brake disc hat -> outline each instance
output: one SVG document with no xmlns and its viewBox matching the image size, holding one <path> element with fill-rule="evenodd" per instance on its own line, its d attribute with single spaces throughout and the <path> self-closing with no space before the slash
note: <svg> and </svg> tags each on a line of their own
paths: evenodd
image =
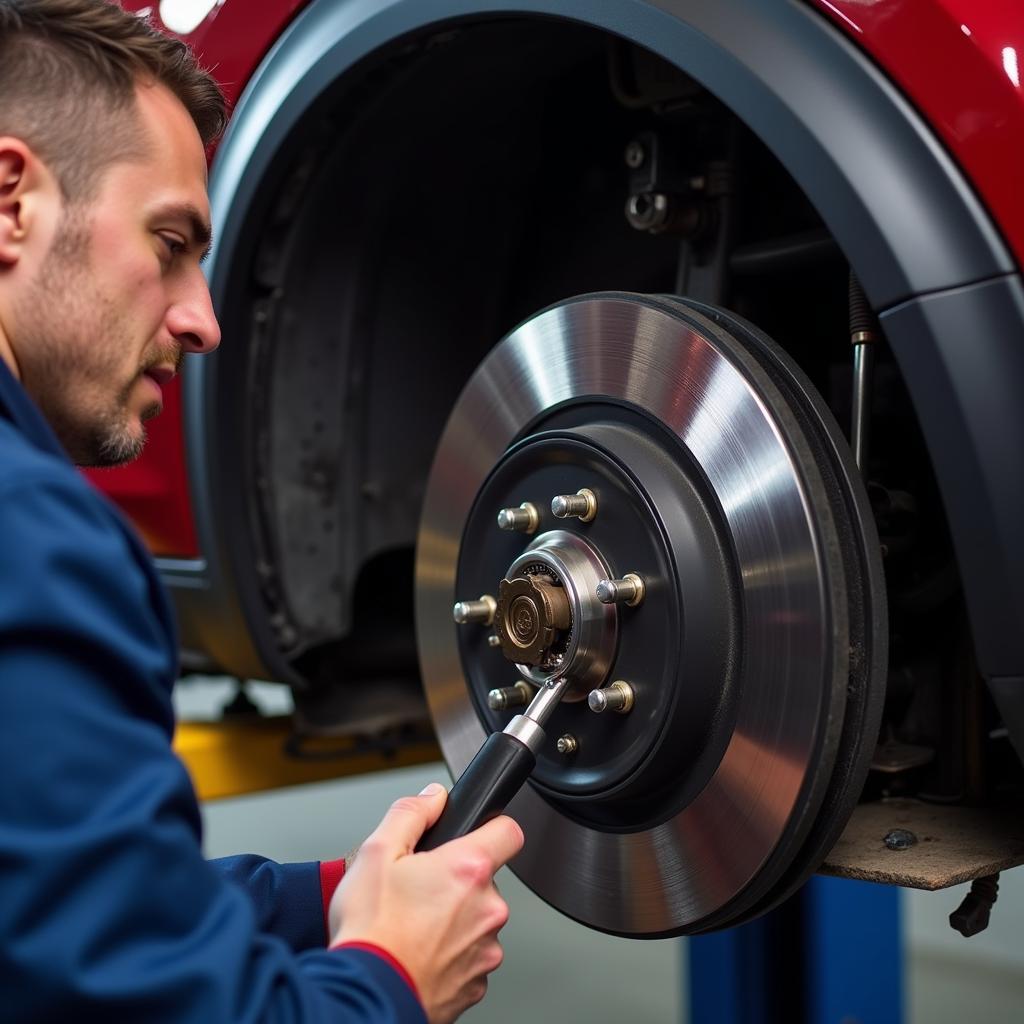
<svg viewBox="0 0 1024 1024">
<path fill-rule="evenodd" d="M 668 569 L 648 568 L 644 614 L 661 615 L 665 669 L 656 681 L 638 680 L 627 758 L 606 715 L 590 737 L 585 701 L 557 710 L 598 756 L 578 783 L 553 752 L 509 809 L 524 828 L 528 844 L 511 867 L 524 882 L 555 908 L 592 928 L 625 936 L 657 937 L 729 927 L 768 909 L 799 886 L 835 842 L 860 792 L 877 735 L 886 666 L 884 590 L 877 544 L 864 490 L 842 436 L 811 384 L 785 354 L 754 328 L 727 312 L 676 298 L 610 293 L 574 298 L 533 316 L 495 347 L 468 382 L 442 435 L 425 498 L 416 563 L 417 630 L 423 680 L 441 745 L 453 775 L 461 773 L 495 725 L 481 704 L 503 666 L 451 619 L 458 586 L 485 585 L 503 556 L 487 549 L 496 534 L 494 501 L 544 496 L 511 492 L 562 480 L 572 493 L 585 473 L 600 493 L 595 523 L 578 529 L 618 573 L 643 549 L 630 538 L 647 531 Z M 659 658 L 648 640 L 638 646 L 624 613 L 607 679 Z M 628 478 L 635 514 L 629 525 L 600 535 L 601 510 L 628 503 L 611 482 Z M 605 748 L 622 773 L 601 782 L 600 754 Z M 680 522 L 711 524 L 687 546 Z M 676 490 L 659 489 L 662 475 L 680 478 Z"/>
</svg>

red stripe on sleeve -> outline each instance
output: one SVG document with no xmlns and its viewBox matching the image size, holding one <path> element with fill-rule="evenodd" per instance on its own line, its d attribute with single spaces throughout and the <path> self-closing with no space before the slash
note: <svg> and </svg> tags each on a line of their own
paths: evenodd
<svg viewBox="0 0 1024 1024">
<path fill-rule="evenodd" d="M 320 880 L 324 926 L 326 939 L 325 946 L 330 940 L 330 932 L 328 918 L 329 905 L 332 897 L 346 870 L 346 860 L 342 858 L 331 861 L 321 861 L 320 866 Z"/>
<path fill-rule="evenodd" d="M 350 948 L 357 949 L 374 954 L 382 959 L 394 969 L 408 986 L 422 1006 L 422 1001 L 417 988 L 411 976 L 403 965 L 387 950 L 373 943 L 355 940 L 340 943 L 329 948 L 334 950 Z"/>
</svg>

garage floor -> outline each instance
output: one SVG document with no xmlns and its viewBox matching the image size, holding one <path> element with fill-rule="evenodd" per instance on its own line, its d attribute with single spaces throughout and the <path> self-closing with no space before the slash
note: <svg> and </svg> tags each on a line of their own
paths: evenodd
<svg viewBox="0 0 1024 1024">
<path fill-rule="evenodd" d="M 642 942 L 612 938 L 582 928 L 548 908 L 506 870 L 498 882 L 511 907 L 511 920 L 502 934 L 507 962 L 493 977 L 487 1000 L 462 1018 L 469 1024 L 518 1024 L 526 1018 L 535 1024 L 623 1024 L 659 1024 L 685 1021 L 685 940 Z M 989 931 L 966 941 L 950 929 L 945 920 L 967 887 L 935 893 L 904 893 L 904 930 L 906 938 L 907 1024 L 1003 1024 L 1024 1018 L 1024 870 L 1005 874 Z M 209 804 L 204 808 L 207 856 L 255 851 L 279 860 L 305 860 L 344 855 L 370 832 L 391 800 L 418 791 L 430 780 L 449 781 L 444 765 L 436 764 L 299 787 Z M 205 702 L 198 692 L 187 686 L 179 707 L 202 716 Z M 543 992 L 543 1004 L 524 1004 Z"/>
</svg>

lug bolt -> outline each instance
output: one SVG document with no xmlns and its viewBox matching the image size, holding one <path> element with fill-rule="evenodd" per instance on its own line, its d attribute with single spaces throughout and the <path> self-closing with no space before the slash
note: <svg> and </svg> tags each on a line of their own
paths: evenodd
<svg viewBox="0 0 1024 1024">
<path fill-rule="evenodd" d="M 497 516 L 497 524 L 502 530 L 522 532 L 528 534 L 534 533 L 539 525 L 539 514 L 537 509 L 532 503 L 524 502 L 517 508 L 505 508 L 500 510 Z"/>
<path fill-rule="evenodd" d="M 496 634 L 490 634 L 487 638 L 487 643 L 489 647 L 494 648 L 500 647 L 501 643 L 500 637 Z"/>
<path fill-rule="evenodd" d="M 590 523 L 597 515 L 597 498 L 591 490 L 583 488 L 574 495 L 559 495 L 553 498 L 551 504 L 551 511 L 557 518 L 579 518 L 581 522 Z"/>
<path fill-rule="evenodd" d="M 626 681 L 615 681 L 609 687 L 592 690 L 588 696 L 588 707 L 596 713 L 601 713 L 607 710 L 612 710 L 623 715 L 630 711 L 634 703 L 634 690 Z"/>
<path fill-rule="evenodd" d="M 493 623 L 496 607 L 496 601 L 492 596 L 484 594 L 477 600 L 461 601 L 455 604 L 453 610 L 453 619 L 457 624 L 476 623 L 489 625 Z"/>
<path fill-rule="evenodd" d="M 556 748 L 558 753 L 564 755 L 572 754 L 578 751 L 579 745 L 577 738 L 570 734 L 565 734 L 558 739 L 556 743 Z"/>
<path fill-rule="evenodd" d="M 641 604 L 645 595 L 645 585 L 641 577 L 633 573 L 628 573 L 621 579 L 601 580 L 596 587 L 596 595 L 599 601 L 604 604 L 623 603 L 631 607 L 635 607 Z"/>
<path fill-rule="evenodd" d="M 490 710 L 500 711 L 508 708 L 527 705 L 532 698 L 532 692 L 527 683 L 518 680 L 513 686 L 493 689 L 487 694 L 487 703 Z"/>
</svg>

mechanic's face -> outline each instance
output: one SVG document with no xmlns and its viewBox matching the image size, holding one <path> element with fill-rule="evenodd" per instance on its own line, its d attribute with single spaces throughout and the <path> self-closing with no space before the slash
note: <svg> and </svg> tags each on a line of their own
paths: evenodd
<svg viewBox="0 0 1024 1024">
<path fill-rule="evenodd" d="M 140 85 L 137 89 L 139 116 L 148 137 L 144 156 L 108 167 L 95 198 L 64 209 L 53 241 L 31 286 L 18 300 L 14 346 L 24 386 L 38 404 L 74 461 L 82 465 L 115 465 L 136 458 L 145 443 L 144 422 L 162 411 L 162 391 L 179 369 L 184 352 L 212 352 L 220 337 L 200 263 L 210 234 L 205 155 L 200 138 L 186 110 L 163 85 Z"/>
</svg>

